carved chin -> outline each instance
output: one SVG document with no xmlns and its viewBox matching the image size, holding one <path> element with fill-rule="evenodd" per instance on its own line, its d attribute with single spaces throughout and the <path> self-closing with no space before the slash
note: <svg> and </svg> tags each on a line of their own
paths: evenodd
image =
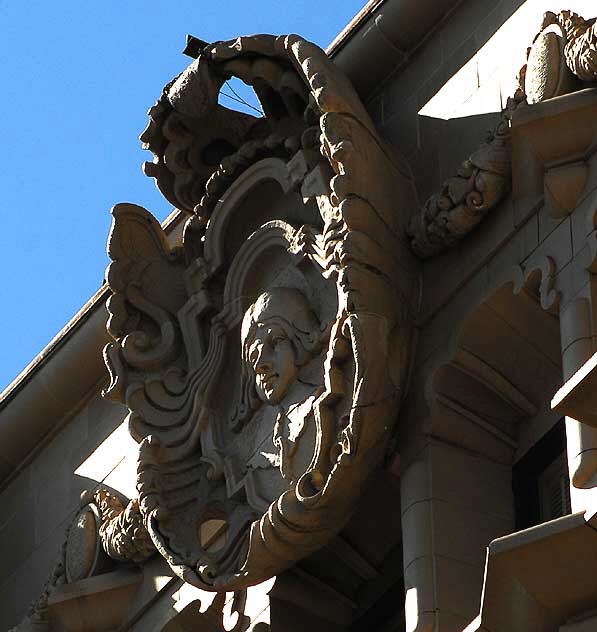
<svg viewBox="0 0 597 632">
<path fill-rule="evenodd" d="M 259 397 L 265 403 L 272 405 L 278 404 L 283 397 L 287 389 L 278 383 L 270 383 L 267 385 L 259 385 L 257 389 Z"/>
<path fill-rule="evenodd" d="M 282 374 L 283 375 L 275 374 L 270 376 L 266 379 L 257 382 L 256 387 L 259 398 L 265 403 L 272 405 L 277 405 L 282 400 L 289 390 L 296 376 L 294 372 L 289 376 Z"/>
</svg>

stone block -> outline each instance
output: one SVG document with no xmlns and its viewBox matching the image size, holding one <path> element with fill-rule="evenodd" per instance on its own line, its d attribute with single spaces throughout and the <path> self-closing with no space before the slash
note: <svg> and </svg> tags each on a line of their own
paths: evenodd
<svg viewBox="0 0 597 632">
<path fill-rule="evenodd" d="M 421 321 L 425 322 L 441 307 L 441 321 L 445 323 L 452 323 L 448 328 L 442 328 L 441 336 L 445 340 L 454 334 L 453 323 L 460 322 L 482 299 L 485 294 L 487 286 L 487 269 L 483 266 L 466 266 L 471 262 L 463 249 L 458 248 L 455 252 L 463 254 L 460 258 L 449 258 L 443 259 L 444 269 L 442 273 L 438 272 L 441 262 L 438 257 L 438 265 L 424 269 L 423 276 L 423 286 L 424 290 L 421 308 Z"/>
<path fill-rule="evenodd" d="M 512 200 L 514 226 L 517 227 L 525 223 L 530 218 L 533 216 L 537 216 L 537 241 L 539 241 L 538 212 L 544 205 L 543 195 L 538 195 L 536 196 L 532 196 L 518 197 Z"/>
<path fill-rule="evenodd" d="M 594 229 L 594 224 L 593 220 L 597 206 L 597 195 L 593 189 L 579 204 L 574 210 L 570 216 L 572 233 L 573 249 L 574 255 L 577 255 L 585 246 L 588 236 Z"/>
<path fill-rule="evenodd" d="M 138 445 L 131 437 L 128 430 L 128 424 L 122 421 L 119 426 L 101 443 L 95 449 L 75 470 L 75 474 L 97 482 L 105 480 L 112 471 L 130 454 L 135 455 L 138 449 Z"/>
<path fill-rule="evenodd" d="M 62 545 L 65 537 L 67 522 L 63 522 L 46 538 L 42 544 L 33 550 L 25 562 L 21 564 L 15 573 L 15 605 L 17 620 L 21 620 L 25 615 L 30 604 L 38 598 L 56 563 L 60 557 Z"/>
<path fill-rule="evenodd" d="M 28 558 L 35 546 L 36 524 L 35 520 L 36 516 L 32 499 L 24 502 L 18 511 L 12 513 L 4 523 L 0 531 L 0 537 L 2 556 L 2 568 L 0 578 L 4 580 L 17 570 L 20 565 Z"/>
<path fill-rule="evenodd" d="M 446 331 L 441 324 L 445 322 L 442 311 L 440 310 L 423 323 L 419 331 L 414 365 L 416 373 L 413 376 L 417 376 L 422 367 L 429 363 L 430 358 L 435 351 L 444 347 L 447 341 Z M 424 374 L 418 378 L 418 382 L 424 386 Z"/>
<path fill-rule="evenodd" d="M 585 264 L 589 256 L 589 249 L 587 245 L 585 248 L 557 273 L 556 287 L 560 293 L 560 306 L 563 308 L 573 301 L 579 298 L 588 298 L 590 294 L 589 288 L 590 274 L 586 269 Z"/>
<path fill-rule="evenodd" d="M 480 612 L 481 597 L 484 575 L 484 564 L 473 565 L 438 555 L 434 557 L 435 581 L 437 600 L 436 606 L 442 615 L 448 613 L 470 622 Z"/>
<path fill-rule="evenodd" d="M 524 233 L 521 231 L 514 234 L 496 253 L 487 264 L 488 285 L 493 289 L 497 289 L 503 284 L 516 278 L 515 273 L 515 269 L 524 260 Z"/>
<path fill-rule="evenodd" d="M 114 432 L 118 427 L 122 425 L 124 419 L 129 412 L 123 405 L 104 399 L 98 392 L 90 401 L 87 407 L 87 414 L 89 422 L 88 436 L 86 441 L 79 446 L 79 449 L 74 452 L 72 458 L 72 465 L 74 471 L 90 456 L 92 452 Z"/>
<path fill-rule="evenodd" d="M 552 216 L 547 205 L 543 205 L 539 210 L 538 214 L 539 226 L 539 242 L 543 242 L 566 218 L 556 217 Z"/>
<path fill-rule="evenodd" d="M 503 435 L 488 431 L 487 424 L 480 425 L 477 420 L 463 414 L 459 411 L 440 403 L 428 421 L 427 432 L 437 439 L 460 446 L 465 449 L 485 456 L 490 459 L 503 464 L 510 464 L 513 452 L 512 441 L 507 439 Z"/>
<path fill-rule="evenodd" d="M 418 113 L 418 107 L 415 95 L 403 100 L 403 92 L 399 95 L 384 95 L 384 123 L 380 130 L 383 137 L 395 145 L 404 156 L 408 157 L 419 148 Z"/>
<path fill-rule="evenodd" d="M 16 596 L 16 584 L 15 575 L 13 574 L 2 582 L 0 585 L 0 630 L 9 630 L 18 623 L 16 607 L 15 608 Z"/>
<path fill-rule="evenodd" d="M 549 406 L 544 405 L 536 416 L 531 419 L 526 419 L 522 421 L 519 427 L 518 438 L 518 444 L 514 458 L 514 462 L 519 461 L 561 418 L 561 414 L 555 411 L 551 410 Z"/>
<path fill-rule="evenodd" d="M 590 307 L 589 301 L 585 299 L 580 299 L 569 304 L 560 310 L 559 318 L 560 318 L 561 347 L 564 352 L 571 344 L 582 339 L 591 339 L 592 333 Z M 585 362 L 583 360 L 578 366 Z"/>
<path fill-rule="evenodd" d="M 31 478 L 34 485 L 38 485 L 53 477 L 58 467 L 68 468 L 70 464 L 70 455 L 77 451 L 88 438 L 88 423 L 87 406 L 77 413 L 44 448 L 37 456 L 32 465 Z"/>
<path fill-rule="evenodd" d="M 520 426 L 517 441 L 518 444 L 516 450 L 513 461 L 517 461 L 532 448 L 535 443 L 535 439 L 532 424 L 526 423 L 522 423 Z"/>
<path fill-rule="evenodd" d="M 37 485 L 34 495 L 35 544 L 38 546 L 47 539 L 50 535 L 69 515 L 74 509 L 71 496 L 71 472 L 67 462 L 63 459 L 56 462 L 53 473 L 45 479 L 35 478 Z"/>
<path fill-rule="evenodd" d="M 420 140 L 420 149 L 409 156 L 409 163 L 413 173 L 418 197 L 418 203 L 421 207 L 430 196 L 438 191 L 441 186 L 438 141 L 444 121 L 429 116 L 418 116 Z"/>
<path fill-rule="evenodd" d="M 0 530 L 3 530 L 5 524 L 12 519 L 15 514 L 21 511 L 23 506 L 32 501 L 31 482 L 30 477 L 31 471 L 31 467 L 27 467 L 6 486 L 0 495 L 0 505 L 2 508 L 2 513 L 0 516 Z"/>
<path fill-rule="evenodd" d="M 454 175 L 462 162 L 470 156 L 484 141 L 488 131 L 493 129 L 497 120 L 497 113 L 486 113 L 473 116 L 453 119 L 447 121 L 443 131 L 440 147 L 441 167 L 441 173 L 442 181 Z M 466 95 L 462 93 L 463 98 L 459 101 L 462 103 L 478 89 L 473 85 L 472 89 Z M 476 81 L 476 75 L 474 71 L 471 81 Z M 497 207 L 491 214 L 497 212 Z"/>
<path fill-rule="evenodd" d="M 450 77 L 443 65 L 436 68 L 431 74 L 426 76 L 426 81 L 420 87 L 417 92 L 417 103 L 420 114 L 418 116 L 426 116 L 424 112 L 426 107 L 431 101 L 444 87 Z M 432 114 L 427 117 L 440 123 L 442 119 L 438 118 Z M 426 146 L 422 141 L 422 147 Z"/>
<path fill-rule="evenodd" d="M 386 85 L 382 93 L 383 105 L 384 126 L 391 119 L 399 114 L 405 115 L 405 104 L 410 99 L 413 101 L 409 111 L 409 118 L 417 115 L 418 110 L 416 98 L 416 93 L 426 80 L 426 76 L 422 75 L 416 64 L 413 63 L 400 70 Z M 402 147 L 400 151 L 404 151 Z"/>
<path fill-rule="evenodd" d="M 443 632 L 462 632 L 472 620 L 470 620 L 446 611 L 439 611 L 436 616 L 437 618 L 437 630 L 441 630 Z"/>
<path fill-rule="evenodd" d="M 415 615 L 419 615 L 424 612 L 433 612 L 437 610 L 436 595 L 436 579 L 434 576 L 434 561 L 433 556 L 425 556 L 413 560 L 404 570 L 404 578 L 407 610 L 407 614 Z"/>
<path fill-rule="evenodd" d="M 529 257 L 537 247 L 539 243 L 539 234 L 538 217 L 536 213 L 535 213 L 518 229 L 522 235 L 521 241 L 522 241 L 521 245 L 523 258 Z"/>
<path fill-rule="evenodd" d="M 102 484 L 123 494 L 129 499 L 137 496 L 136 488 L 137 466 L 137 451 L 133 447 L 130 453 L 125 456 L 105 478 Z"/>
<path fill-rule="evenodd" d="M 514 528 L 513 521 L 473 509 L 464 508 L 456 504 L 434 499 L 432 505 L 434 554 L 454 559 L 477 566 L 484 566 L 487 545 L 494 539 L 512 532 Z"/>
<path fill-rule="evenodd" d="M 487 113 L 499 113 L 502 109 L 502 96 L 500 83 L 496 72 L 492 77 L 487 80 L 485 84 L 479 86 L 460 106 L 455 114 L 459 117 L 471 117 Z"/>
<path fill-rule="evenodd" d="M 366 104 L 366 108 L 369 115 L 377 127 L 381 126 L 383 123 L 383 99 L 382 95 L 378 95 L 372 99 Z"/>
<path fill-rule="evenodd" d="M 507 465 L 497 463 L 447 444 L 436 441 L 431 441 L 428 452 L 429 454 L 432 484 L 431 492 L 434 499 L 439 499 L 455 505 L 496 516 L 508 520 L 513 519 L 513 503 L 511 483 L 511 468 Z"/>
<path fill-rule="evenodd" d="M 481 0 L 470 0 L 459 5 L 446 21 L 439 34 L 442 44 L 444 52 L 444 56 L 447 60 L 461 46 L 463 42 L 470 38 L 472 42 L 473 49 L 476 51 L 477 45 L 474 37 L 472 36 L 473 30 L 472 26 L 481 24 L 492 12 L 496 5 L 489 5 Z"/>
<path fill-rule="evenodd" d="M 433 522 L 433 518 L 431 510 L 431 505 L 432 501 L 427 500 L 416 503 L 410 506 L 404 513 L 402 517 L 403 541 L 404 545 L 403 556 L 403 563 L 405 569 L 416 559 L 422 557 L 429 557 L 433 552 L 432 536 Z"/>
<path fill-rule="evenodd" d="M 592 338 L 589 337 L 576 340 L 569 345 L 562 353 L 562 361 L 563 375 L 568 378 L 572 376 L 591 354 L 593 349 Z"/>
<path fill-rule="evenodd" d="M 561 418 L 561 414 L 552 410 L 548 407 L 545 407 L 542 411 L 530 421 L 530 424 L 532 429 L 534 441 L 536 443 L 559 422 Z"/>
<path fill-rule="evenodd" d="M 529 259 L 539 259 L 546 256 L 551 258 L 554 262 L 556 267 L 556 273 L 561 270 L 572 260 L 572 238 L 570 217 L 567 217 L 558 224 L 546 237 L 542 237 L 541 228 L 542 216 L 544 222 L 548 221 L 540 211 L 539 218 L 540 244 Z"/>
<path fill-rule="evenodd" d="M 412 506 L 416 503 L 431 499 L 431 485 L 429 455 L 429 448 L 425 448 L 418 458 L 405 468 L 401 473 L 401 508 L 403 514 Z"/>
<path fill-rule="evenodd" d="M 444 44 L 439 37 L 430 37 L 425 41 L 424 45 L 419 48 L 411 59 L 411 63 L 416 66 L 419 73 L 424 81 L 433 75 L 444 63 Z M 444 84 L 438 84 L 438 88 Z"/>
<path fill-rule="evenodd" d="M 399 461 L 401 470 L 406 470 L 410 464 L 418 459 L 428 444 L 426 415 L 430 414 L 424 403 L 419 405 L 425 410 L 423 414 L 405 417 L 405 422 L 399 430 L 401 438 L 401 446 L 399 454 Z"/>
</svg>

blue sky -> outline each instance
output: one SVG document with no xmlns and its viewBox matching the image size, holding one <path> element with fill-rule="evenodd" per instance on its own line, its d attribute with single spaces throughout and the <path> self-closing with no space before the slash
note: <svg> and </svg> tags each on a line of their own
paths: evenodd
<svg viewBox="0 0 597 632">
<path fill-rule="evenodd" d="M 254 33 L 298 33 L 325 48 L 366 2 L 361 0 L 240 1 L 236 0 L 156 2 L 144 0 L 110 1 L 0 2 L 0 74 L 4 95 L 0 102 L 0 126 L 4 155 L 0 176 L 3 228 L 0 239 L 4 275 L 0 290 L 4 352 L 0 364 L 0 390 L 16 377 L 70 319 L 101 284 L 107 261 L 105 245 L 110 223 L 109 208 L 119 201 L 130 201 L 146 207 L 162 221 L 172 209 L 140 167 L 152 155 L 142 150 L 138 138 L 147 121 L 146 112 L 159 95 L 163 86 L 192 60 L 181 54 L 187 32 L 209 42 Z"/>
</svg>

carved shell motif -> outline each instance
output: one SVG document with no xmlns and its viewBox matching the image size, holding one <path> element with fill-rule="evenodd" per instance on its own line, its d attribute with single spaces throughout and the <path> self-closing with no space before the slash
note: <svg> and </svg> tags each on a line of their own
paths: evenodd
<svg viewBox="0 0 597 632">
<path fill-rule="evenodd" d="M 168 86 L 150 114 L 150 125 L 141 137 L 156 159 L 146 168 L 168 200 L 189 213 L 181 249 L 172 249 L 159 223 L 146 210 L 131 204 L 116 205 L 108 249 L 112 261 L 106 277 L 111 290 L 108 329 L 114 340 L 104 352 L 113 381 L 104 394 L 128 405 L 131 434 L 140 442 L 137 509 L 155 547 L 182 579 L 207 590 L 234 590 L 264 581 L 326 544 L 347 522 L 369 473 L 379 464 L 396 420 L 410 358 L 418 274 L 404 239 L 404 222 L 413 203 L 412 185 L 380 138 L 349 82 L 319 48 L 297 36 L 276 37 L 263 35 L 208 46 L 180 77 Z M 266 115 L 256 118 L 226 109 L 216 103 L 222 83 L 233 75 L 254 87 Z"/>
</svg>

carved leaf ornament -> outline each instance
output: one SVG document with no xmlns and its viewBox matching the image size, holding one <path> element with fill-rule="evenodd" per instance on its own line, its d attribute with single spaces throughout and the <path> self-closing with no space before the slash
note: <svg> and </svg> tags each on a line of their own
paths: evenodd
<svg viewBox="0 0 597 632">
<path fill-rule="evenodd" d="M 252 36 L 210 46 L 170 85 L 150 112 L 150 122 L 141 139 L 156 157 L 146 168 L 168 200 L 189 214 L 181 247 L 172 250 L 159 223 L 146 210 L 131 204 L 116 205 L 109 241 L 109 331 L 114 340 L 104 351 L 112 382 L 103 394 L 128 405 L 130 432 L 140 444 L 137 485 L 139 496 L 125 514 L 108 512 L 101 534 L 107 551 L 147 553 L 141 523 L 158 551 L 183 580 L 209 591 L 235 590 L 266 580 L 325 545 L 348 521 L 366 479 L 382 458 L 395 422 L 409 364 L 416 283 L 398 209 L 400 199 L 411 204 L 412 186 L 382 141 L 349 82 L 319 48 L 297 36 Z M 218 105 L 219 88 L 233 75 L 253 87 L 265 112 L 259 119 Z M 139 546 L 117 542 L 121 530 L 142 541 Z"/>
</svg>

